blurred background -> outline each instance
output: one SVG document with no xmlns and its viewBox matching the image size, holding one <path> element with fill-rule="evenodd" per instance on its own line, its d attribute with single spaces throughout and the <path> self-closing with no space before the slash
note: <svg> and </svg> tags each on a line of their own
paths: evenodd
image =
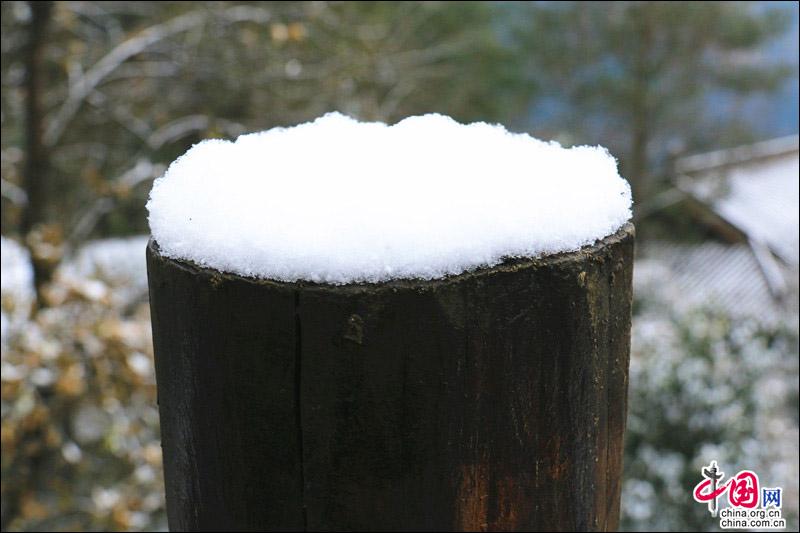
<svg viewBox="0 0 800 533">
<path fill-rule="evenodd" d="M 149 530 L 166 528 L 144 257 L 148 229 L 144 205 L 153 179 L 195 142 L 307 121 L 334 109 L 362 119 L 393 122 L 413 114 L 440 111 L 462 121 L 490 121 L 564 144 L 602 144 L 620 159 L 621 172 L 633 185 L 638 236 L 629 413 L 622 508 L 624 528 L 631 530 L 711 530 L 716 523 L 690 495 L 703 465 L 716 458 L 725 472 L 754 469 L 766 486 L 781 486 L 789 529 L 798 527 L 798 5 L 794 2 L 117 2 L 2 2 L 2 530 Z"/>
</svg>

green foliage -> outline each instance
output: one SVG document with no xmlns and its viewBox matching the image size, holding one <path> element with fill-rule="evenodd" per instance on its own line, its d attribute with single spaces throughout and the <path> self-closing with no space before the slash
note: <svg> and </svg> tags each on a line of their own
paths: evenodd
<svg viewBox="0 0 800 533">
<path fill-rule="evenodd" d="M 706 108 L 709 95 L 715 91 L 743 94 L 771 90 L 791 72 L 786 66 L 765 62 L 758 52 L 760 46 L 786 29 L 789 20 L 783 8 L 769 8 L 745 2 L 539 2 L 527 5 L 528 14 L 517 30 L 517 39 L 528 49 L 535 78 L 545 95 L 553 95 L 563 102 L 565 112 L 553 117 L 559 129 L 575 134 L 579 141 L 606 145 L 622 159 L 624 175 L 633 182 L 635 191 L 648 195 L 646 187 L 653 176 L 665 171 L 662 165 L 671 153 L 721 144 L 722 132 L 738 119 L 729 115 L 725 124 L 719 124 Z"/>
</svg>

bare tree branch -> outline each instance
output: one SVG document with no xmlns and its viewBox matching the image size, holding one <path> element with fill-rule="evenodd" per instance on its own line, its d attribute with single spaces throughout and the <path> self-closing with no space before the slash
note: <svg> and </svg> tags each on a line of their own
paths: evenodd
<svg viewBox="0 0 800 533">
<path fill-rule="evenodd" d="M 147 144 L 151 149 L 155 150 L 172 141 L 180 138 L 194 131 L 202 131 L 207 129 L 210 122 L 209 117 L 205 115 L 196 114 L 187 116 L 171 121 L 152 133 L 146 140 Z"/>
<path fill-rule="evenodd" d="M 148 123 L 140 119 L 125 109 L 120 106 L 108 105 L 108 99 L 104 94 L 98 91 L 93 91 L 87 98 L 88 103 L 98 108 L 107 108 L 110 116 L 114 119 L 115 122 L 130 132 L 142 141 L 146 142 L 147 137 L 151 134 L 152 129 Z"/>
<path fill-rule="evenodd" d="M 151 134 L 147 139 L 147 143 L 150 148 L 155 150 L 186 135 L 195 131 L 203 131 L 208 129 L 211 122 L 208 116 L 196 114 L 179 118 L 166 124 Z M 219 126 L 231 137 L 235 137 L 245 132 L 246 128 L 242 124 L 222 119 L 216 119 L 215 124 Z"/>
<path fill-rule="evenodd" d="M 28 197 L 24 189 L 13 183 L 3 178 L 0 178 L 0 184 L 1 186 L 0 191 L 1 195 L 16 205 L 23 206 L 28 203 Z"/>
<path fill-rule="evenodd" d="M 209 12 L 197 10 L 176 17 L 164 23 L 148 27 L 137 34 L 117 45 L 70 86 L 67 97 L 46 130 L 44 140 L 46 145 L 51 146 L 56 144 L 84 101 L 90 96 L 100 83 L 128 59 L 144 51 L 151 46 L 173 35 L 190 30 L 204 23 L 209 16 Z M 269 11 L 261 8 L 249 6 L 235 6 L 224 10 L 221 14 L 226 20 L 233 23 L 251 21 L 249 22 L 263 23 L 269 20 L 271 16 Z"/>
<path fill-rule="evenodd" d="M 113 180 L 110 193 L 95 200 L 90 207 L 86 209 L 74 225 L 66 240 L 66 249 L 65 256 L 73 255 L 79 243 L 83 242 L 90 234 L 102 217 L 116 208 L 121 196 L 143 182 L 156 177 L 164 172 L 164 165 L 154 164 L 146 159 L 142 158 L 137 161 L 135 165 Z"/>
<path fill-rule="evenodd" d="M 47 146 L 52 146 L 57 143 L 70 121 L 75 115 L 84 101 L 105 78 L 125 61 L 131 57 L 140 53 L 152 45 L 172 35 L 189 29 L 205 21 L 206 13 L 198 10 L 176 17 L 165 23 L 152 26 L 142 31 L 137 35 L 121 43 L 115 47 L 92 67 L 69 88 L 68 96 L 55 116 L 48 126 L 44 139 Z"/>
</svg>

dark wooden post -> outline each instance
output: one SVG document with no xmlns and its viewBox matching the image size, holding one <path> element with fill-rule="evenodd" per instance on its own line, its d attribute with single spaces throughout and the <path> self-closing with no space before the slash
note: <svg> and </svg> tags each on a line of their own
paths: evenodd
<svg viewBox="0 0 800 533">
<path fill-rule="evenodd" d="M 153 241 L 147 251 L 169 521 L 173 530 L 611 530 L 618 526 L 623 433 L 625 426 L 630 327 L 633 227 L 628 224 L 616 234 L 578 252 L 520 260 L 441 280 L 336 286 L 252 280 L 163 257 Z"/>
</svg>

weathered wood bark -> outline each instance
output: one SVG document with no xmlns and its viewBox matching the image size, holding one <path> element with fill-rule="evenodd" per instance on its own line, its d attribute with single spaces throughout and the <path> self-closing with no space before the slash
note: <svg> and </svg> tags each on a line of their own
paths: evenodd
<svg viewBox="0 0 800 533">
<path fill-rule="evenodd" d="M 617 528 L 628 371 L 633 231 L 630 224 L 594 247 L 542 259 L 509 261 L 501 265 L 437 281 L 336 286 L 259 281 L 221 273 L 163 257 L 151 241 L 147 254 L 170 528 L 177 530 L 607 530 Z"/>
</svg>

